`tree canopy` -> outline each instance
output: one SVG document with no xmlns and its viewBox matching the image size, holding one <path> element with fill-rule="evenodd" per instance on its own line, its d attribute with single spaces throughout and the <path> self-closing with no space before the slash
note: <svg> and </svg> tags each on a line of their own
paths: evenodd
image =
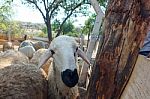
<svg viewBox="0 0 150 99">
<path fill-rule="evenodd" d="M 4 0 L 0 1 L 1 2 L 0 5 L 0 30 L 5 31 L 7 30 L 9 24 L 8 23 L 9 19 L 10 20 L 13 10 L 12 12 L 12 8 L 11 4 L 12 0 Z"/>
<path fill-rule="evenodd" d="M 85 34 L 90 34 L 92 32 L 92 28 L 93 28 L 96 16 L 97 15 L 93 14 L 85 21 L 83 28 L 82 29 L 82 33 Z"/>
<path fill-rule="evenodd" d="M 57 36 L 61 34 L 63 24 L 68 20 L 70 16 L 75 16 L 76 18 L 77 14 L 78 14 L 82 12 L 84 15 L 87 14 L 86 7 L 87 9 L 88 5 L 82 6 L 85 4 L 89 4 L 88 0 L 48 0 L 50 1 L 46 0 L 22 0 L 24 4 L 28 4 L 26 5 L 31 6 L 34 8 L 38 9 L 41 14 L 43 17 L 45 23 L 47 27 L 48 37 L 51 42 L 52 38 L 52 31 L 51 27 L 52 28 L 51 24 L 53 19 L 57 19 L 60 16 L 65 16 L 63 17 L 62 17 L 60 22 L 61 22 L 58 28 L 59 30 Z"/>
</svg>

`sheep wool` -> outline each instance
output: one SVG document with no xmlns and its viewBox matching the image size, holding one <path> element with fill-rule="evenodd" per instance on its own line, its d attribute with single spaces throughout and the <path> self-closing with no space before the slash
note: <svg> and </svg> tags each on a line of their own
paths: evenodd
<svg viewBox="0 0 150 99">
<path fill-rule="evenodd" d="M 34 47 L 32 46 L 26 46 L 19 48 L 19 51 L 26 55 L 30 60 L 32 58 L 35 51 Z"/>
<path fill-rule="evenodd" d="M 28 40 L 26 40 L 22 42 L 21 43 L 19 46 L 19 48 L 27 46 L 33 46 L 32 41 Z"/>
<path fill-rule="evenodd" d="M 3 45 L 3 51 L 10 50 L 10 49 L 14 49 L 14 44 L 13 46 L 12 42 L 5 42 Z"/>
<path fill-rule="evenodd" d="M 47 99 L 47 82 L 45 78 L 45 76 L 42 71 L 35 66 L 31 64 L 13 64 L 13 65 L 0 69 L 0 99 Z"/>
<path fill-rule="evenodd" d="M 36 50 L 43 48 L 47 48 L 48 44 L 47 43 L 42 41 L 38 41 L 38 42 L 33 43 L 33 46 L 35 49 Z"/>
<path fill-rule="evenodd" d="M 47 49 L 40 49 L 38 50 L 34 53 L 32 59 L 31 57 L 30 63 L 37 65 L 38 65 L 39 59 L 41 56 Z M 52 61 L 52 59 L 49 59 L 44 65 L 42 68 L 43 68 L 43 69 L 46 73 L 47 75 L 48 73 L 48 69 Z"/>
<path fill-rule="evenodd" d="M 29 63 L 29 61 L 28 57 L 21 53 L 21 52 L 14 50 L 8 50 L 0 54 L 0 68 L 3 68 L 10 65 L 15 64 Z"/>
</svg>

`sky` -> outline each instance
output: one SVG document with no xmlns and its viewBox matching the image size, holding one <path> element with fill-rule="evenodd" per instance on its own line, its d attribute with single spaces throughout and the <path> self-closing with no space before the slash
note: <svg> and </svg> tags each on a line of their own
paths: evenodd
<svg viewBox="0 0 150 99">
<path fill-rule="evenodd" d="M 13 7 L 14 12 L 13 19 L 14 20 L 26 22 L 39 23 L 44 23 L 43 18 L 41 14 L 38 10 L 34 9 L 34 10 L 30 8 L 25 5 L 24 6 L 21 2 L 21 0 L 14 0 Z M 78 17 L 76 18 L 76 22 L 72 24 L 76 25 L 74 26 L 79 26 L 84 24 L 85 20 L 87 20 L 88 17 L 85 17 L 81 16 L 83 17 Z M 92 8 L 90 9 L 94 11 Z"/>
<path fill-rule="evenodd" d="M 13 17 L 14 20 L 26 22 L 40 23 L 44 23 L 42 16 L 39 11 L 31 9 L 32 8 L 27 7 L 21 3 L 21 0 L 14 0 L 13 7 L 14 14 Z"/>
</svg>

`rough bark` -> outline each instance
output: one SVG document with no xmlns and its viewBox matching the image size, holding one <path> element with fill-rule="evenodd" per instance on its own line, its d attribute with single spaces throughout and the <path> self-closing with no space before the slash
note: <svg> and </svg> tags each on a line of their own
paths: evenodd
<svg viewBox="0 0 150 99">
<path fill-rule="evenodd" d="M 146 34 L 148 23 L 149 20 L 150 22 L 150 0 L 109 0 L 108 6 L 105 17 L 103 27 L 104 25 L 104 29 L 103 34 L 104 38 L 102 44 L 99 48 L 92 74 L 89 87 L 88 90 L 87 98 L 90 99 L 119 99 L 124 88 L 130 76 L 136 62 L 140 45 L 144 38 Z"/>
<path fill-rule="evenodd" d="M 47 11 L 45 23 L 47 27 L 48 39 L 50 43 L 52 40 L 52 36 L 51 23 L 49 13 Z"/>
</svg>

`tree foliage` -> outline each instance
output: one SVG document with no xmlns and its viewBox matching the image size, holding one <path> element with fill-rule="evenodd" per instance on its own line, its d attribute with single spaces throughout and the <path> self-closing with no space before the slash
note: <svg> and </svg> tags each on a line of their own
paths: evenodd
<svg viewBox="0 0 150 99">
<path fill-rule="evenodd" d="M 71 21 L 69 20 L 65 23 L 64 24 L 62 28 L 63 35 L 64 34 L 66 34 L 70 32 L 73 32 L 74 28 L 75 28 Z"/>
<path fill-rule="evenodd" d="M 7 30 L 12 32 L 10 33 L 16 37 L 20 37 L 25 31 L 21 26 L 21 23 L 16 21 L 11 21 L 8 23 L 12 26 L 9 27 L 11 28 Z"/>
<path fill-rule="evenodd" d="M 84 15 L 87 14 L 87 10 L 85 9 L 89 6 L 87 5 L 84 6 L 84 4 L 89 4 L 88 0 L 22 0 L 24 4 L 26 4 L 35 8 L 39 10 L 39 11 L 42 15 L 45 23 L 47 27 L 48 35 L 49 40 L 52 40 L 52 25 L 51 27 L 52 20 L 57 19 L 58 19 L 59 15 L 60 16 L 65 16 L 59 20 L 61 20 L 58 28 L 59 32 L 58 30 L 58 35 L 56 36 L 60 35 L 60 34 L 62 30 L 63 25 L 71 16 L 75 16 L 75 17 L 80 13 L 82 12 Z M 64 12 L 64 15 L 63 14 Z"/>
<path fill-rule="evenodd" d="M 67 20 L 69 21 L 66 21 L 62 27 L 62 34 L 71 36 L 75 36 L 75 37 L 79 36 L 79 33 L 76 27 L 75 29 L 75 26 L 74 26 L 72 21 L 71 20 Z M 56 33 L 58 32 L 56 31 L 60 31 L 58 29 L 60 24 L 62 23 L 60 21 L 56 19 L 57 20 L 53 21 L 52 26 L 52 30 Z"/>
<path fill-rule="evenodd" d="M 83 28 L 82 29 L 82 33 L 88 35 L 86 34 L 90 34 L 92 32 L 92 28 L 93 28 L 96 16 L 97 15 L 93 14 L 85 21 Z"/>
<path fill-rule="evenodd" d="M 108 1 L 109 0 L 98 0 L 98 1 L 101 7 L 102 6 L 106 8 Z"/>
<path fill-rule="evenodd" d="M 10 20 L 12 13 L 12 9 L 11 2 L 13 1 L 9 0 L 2 0 L 0 4 L 0 30 L 5 31 L 7 30 L 9 26 L 8 21 Z"/>
</svg>

